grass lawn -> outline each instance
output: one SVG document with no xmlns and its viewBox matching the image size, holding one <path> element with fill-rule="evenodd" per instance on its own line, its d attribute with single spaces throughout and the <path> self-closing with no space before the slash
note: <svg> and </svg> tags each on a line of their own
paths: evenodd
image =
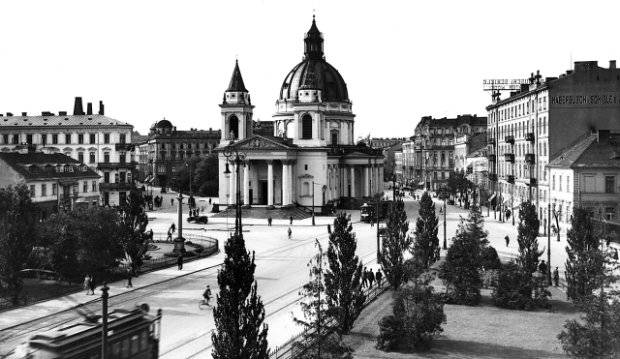
<svg viewBox="0 0 620 359">
<path fill-rule="evenodd" d="M 386 293 L 362 312 L 351 334 L 344 339 L 355 351 L 355 358 L 451 358 L 566 358 L 556 337 L 561 331 L 565 321 L 580 316 L 573 306 L 562 298 L 552 298 L 552 311 L 521 311 L 501 309 L 492 305 L 490 291 L 483 290 L 483 299 L 481 304 L 475 307 L 452 305 L 445 305 L 444 309 L 447 319 L 443 327 L 444 331 L 435 341 L 431 350 L 424 353 L 397 353 L 380 351 L 375 348 L 376 338 L 379 332 L 378 321 L 384 316 L 391 314 L 391 292 Z"/>
<path fill-rule="evenodd" d="M 52 280 L 41 280 L 28 278 L 24 280 L 24 288 L 20 297 L 20 301 L 27 300 L 28 304 L 61 296 L 78 291 L 82 288 L 80 284 L 72 283 L 74 284 L 68 284 L 65 282 L 60 282 Z M 11 309 L 15 307 L 4 297 L 0 297 L 0 310 Z"/>
</svg>

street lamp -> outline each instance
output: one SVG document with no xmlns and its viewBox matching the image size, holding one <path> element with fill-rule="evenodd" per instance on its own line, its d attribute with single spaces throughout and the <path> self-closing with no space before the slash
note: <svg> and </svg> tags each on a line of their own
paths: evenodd
<svg viewBox="0 0 620 359">
<path fill-rule="evenodd" d="M 445 187 L 441 187 L 441 196 L 443 200 L 443 214 L 444 218 L 443 227 L 443 249 L 446 250 L 447 248 L 447 234 L 446 230 L 447 226 L 446 224 L 447 216 L 446 214 L 447 210 L 446 199 L 447 201 L 447 196 Z"/>
<path fill-rule="evenodd" d="M 236 210 L 235 215 L 235 235 L 241 235 L 242 231 L 241 213 L 241 209 L 240 180 L 240 173 L 239 168 L 244 162 L 246 155 L 235 148 L 230 146 L 235 142 L 231 141 L 230 145 L 224 148 L 223 153 L 224 157 L 235 164 L 236 180 L 236 201 L 235 206 Z M 226 169 L 224 174 L 231 174 L 227 162 Z"/>
<path fill-rule="evenodd" d="M 192 168 L 191 159 L 185 162 L 185 166 L 188 167 L 189 177 L 189 194 L 188 205 L 190 209 L 193 207 L 193 200 L 192 181 Z"/>
</svg>

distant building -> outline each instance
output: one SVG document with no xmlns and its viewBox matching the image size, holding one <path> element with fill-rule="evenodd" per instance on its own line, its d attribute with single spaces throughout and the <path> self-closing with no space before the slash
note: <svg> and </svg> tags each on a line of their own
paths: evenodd
<svg viewBox="0 0 620 359">
<path fill-rule="evenodd" d="M 402 146 L 403 145 L 399 144 L 399 148 L 395 149 L 393 149 L 394 163 L 394 174 L 398 180 L 402 180 L 404 178 L 403 175 L 404 166 L 403 165 L 403 153 Z"/>
<path fill-rule="evenodd" d="M 99 201 L 99 175 L 92 169 L 86 165 L 61 153 L 47 154 L 39 152 L 32 152 L 35 146 L 31 146 L 31 152 L 24 150 L 17 152 L 0 152 L 0 188 L 22 184 L 28 185 L 33 202 L 39 205 L 45 214 L 55 212 L 59 209 L 72 209 L 78 206 L 96 205 Z"/>
<path fill-rule="evenodd" d="M 134 149 L 132 142 L 133 125 L 113 119 L 104 115 L 104 105 L 100 100 L 98 113 L 94 113 L 92 104 L 88 102 L 86 112 L 84 111 L 81 97 L 75 97 L 73 114 L 69 114 L 65 111 L 60 111 L 56 114 L 46 111 L 38 115 L 28 115 L 25 111 L 19 116 L 10 113 L 0 114 L 0 152 L 12 152 L 25 149 L 30 145 L 36 145 L 37 149 L 44 153 L 61 153 L 89 166 L 101 176 L 99 188 L 101 197 L 100 204 L 107 205 L 117 205 L 125 201 L 126 195 L 133 185 L 132 172 L 135 168 Z"/>
<path fill-rule="evenodd" d="M 487 125 L 487 118 L 474 115 L 459 115 L 455 118 L 433 118 L 429 116 L 423 117 L 416 127 L 412 142 L 415 155 L 403 155 L 413 158 L 413 179 L 419 185 L 427 189 L 436 191 L 447 184 L 447 181 L 455 167 L 454 156 L 455 141 L 458 136 L 465 135 L 473 136 L 485 132 Z M 405 147 L 409 150 L 413 147 L 409 144 Z M 406 171 L 409 176 L 412 171 Z"/>
<path fill-rule="evenodd" d="M 487 185 L 488 179 L 488 163 L 487 152 L 486 133 L 478 133 L 473 135 L 467 134 L 461 135 L 456 137 L 454 149 L 454 171 L 464 173 L 467 179 L 478 186 L 483 188 Z"/>
<path fill-rule="evenodd" d="M 599 130 L 598 132 L 587 135 L 562 151 L 546 166 L 549 173 L 550 182 L 549 186 L 552 212 L 552 224 L 556 224 L 555 215 L 557 217 L 561 230 L 568 228 L 574 207 L 582 207 L 589 211 L 593 216 L 595 220 L 608 222 L 609 226 L 620 230 L 620 131 L 613 133 L 607 130 Z M 620 231 L 617 231 L 616 236 L 620 235 Z M 608 232 L 612 232 L 610 227 Z"/>
<path fill-rule="evenodd" d="M 573 69 L 557 77 L 544 78 L 537 73 L 530 76 L 529 83 L 521 85 L 521 90 L 513 92 L 505 99 L 500 99 L 499 94 L 494 94 L 492 104 L 487 107 L 489 120 L 488 125 L 488 134 L 490 169 L 490 191 L 496 194 L 503 208 L 515 207 L 530 198 L 536 204 L 541 223 L 546 230 L 548 221 L 547 205 L 554 202 L 550 192 L 550 177 L 546 166 L 557 158 L 564 149 L 579 141 L 594 130 L 603 129 L 620 132 L 620 69 L 616 69 L 616 61 L 610 61 L 609 68 L 599 67 L 597 61 L 575 62 Z"/>
<path fill-rule="evenodd" d="M 382 148 L 382 149 L 394 146 L 395 145 L 405 142 L 407 140 L 406 136 L 401 138 L 370 138 L 368 145 L 371 147 L 376 148 Z"/>
<path fill-rule="evenodd" d="M 169 187 L 176 178 L 177 173 L 186 166 L 187 160 L 193 157 L 205 156 L 211 153 L 213 149 L 217 147 L 219 143 L 221 134 L 220 130 L 200 130 L 196 129 L 184 130 L 179 130 L 169 121 L 164 119 L 154 124 L 153 124 L 150 130 L 146 144 L 139 145 L 139 151 L 143 156 L 145 151 L 148 151 L 148 155 L 140 157 L 140 168 L 144 171 L 142 174 L 147 182 L 151 183 L 164 187 Z"/>
</svg>

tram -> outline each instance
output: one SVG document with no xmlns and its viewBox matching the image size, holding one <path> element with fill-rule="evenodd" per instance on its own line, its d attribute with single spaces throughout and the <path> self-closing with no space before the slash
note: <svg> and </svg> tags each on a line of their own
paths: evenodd
<svg viewBox="0 0 620 359">
<path fill-rule="evenodd" d="M 377 221 L 376 212 L 376 204 L 370 204 L 364 203 L 360 208 L 360 221 L 368 223 Z M 387 216 L 388 211 L 391 201 L 381 201 L 379 204 L 379 221 L 383 221 Z"/>
<path fill-rule="evenodd" d="M 74 321 L 54 330 L 33 335 L 28 342 L 15 350 L 9 358 L 46 359 L 101 359 L 102 331 L 101 316 L 97 316 L 89 320 Z M 107 354 L 105 359 L 123 359 L 127 358 L 142 359 L 154 359 L 159 357 L 159 339 L 161 328 L 161 308 L 156 315 L 148 315 L 148 305 L 144 304 L 132 310 L 118 309 L 109 312 L 108 319 Z"/>
</svg>

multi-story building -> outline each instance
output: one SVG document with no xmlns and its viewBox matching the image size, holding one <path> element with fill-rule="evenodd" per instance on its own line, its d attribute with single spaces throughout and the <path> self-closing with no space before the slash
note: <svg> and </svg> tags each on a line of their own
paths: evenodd
<svg viewBox="0 0 620 359">
<path fill-rule="evenodd" d="M 99 200 L 99 193 L 98 184 L 100 176 L 89 167 L 72 158 L 60 153 L 47 154 L 40 152 L 35 152 L 35 146 L 31 145 L 28 149 L 17 152 L 0 152 L 0 187 L 16 186 L 23 183 L 28 186 L 32 200 L 40 206 L 43 218 L 50 213 L 55 212 L 59 209 L 71 209 L 81 205 L 97 204 Z"/>
<path fill-rule="evenodd" d="M 575 62 L 574 69 L 558 77 L 542 78 L 538 73 L 530 77 L 529 84 L 523 84 L 520 91 L 512 92 L 508 98 L 501 100 L 496 92 L 493 96 L 493 103 L 487 107 L 489 120 L 488 133 L 490 172 L 490 191 L 494 193 L 494 203 L 500 203 L 500 219 L 504 208 L 515 208 L 523 201 L 530 199 L 536 204 L 543 227 L 547 229 L 547 205 L 550 200 L 549 182 L 550 178 L 546 166 L 560 154 L 563 149 L 578 141 L 595 129 L 620 130 L 620 70 L 616 68 L 615 60 L 610 62 L 609 68 L 600 68 L 596 61 Z"/>
<path fill-rule="evenodd" d="M 100 100 L 98 113 L 93 113 L 92 103 L 87 103 L 87 112 L 84 112 L 81 97 L 76 97 L 73 114 L 69 114 L 65 111 L 60 111 L 56 114 L 46 111 L 38 115 L 29 115 L 23 111 L 19 117 L 10 113 L 0 114 L 0 152 L 7 152 L 17 151 L 25 148 L 29 145 L 36 145 L 39 150 L 44 153 L 61 153 L 89 166 L 101 176 L 99 187 L 101 196 L 100 205 L 117 205 L 125 200 L 126 196 L 132 185 L 132 171 L 135 167 L 134 156 L 134 147 L 131 143 L 133 126 L 129 124 L 111 118 L 104 115 L 104 105 Z"/>
<path fill-rule="evenodd" d="M 612 226 L 620 228 L 620 131 L 612 133 L 606 130 L 598 130 L 598 132 L 585 136 L 579 141 L 563 150 L 546 166 L 549 173 L 550 183 L 549 187 L 551 202 L 552 223 L 556 224 L 556 216 L 561 230 L 569 227 L 571 215 L 575 206 L 584 208 L 591 212 L 595 219 L 607 221 Z"/>
<path fill-rule="evenodd" d="M 487 126 L 487 118 L 474 115 L 459 115 L 455 118 L 442 118 L 436 119 L 429 116 L 423 117 L 416 127 L 413 141 L 414 150 L 418 157 L 414 161 L 413 178 L 426 189 L 437 190 L 446 184 L 450 175 L 454 170 L 454 147 L 456 137 L 465 134 L 476 134 L 483 133 Z"/>
<path fill-rule="evenodd" d="M 368 142 L 370 142 L 367 144 L 371 147 L 384 149 L 404 142 L 408 139 L 404 137 L 402 138 L 370 138 Z"/>
<path fill-rule="evenodd" d="M 416 153 L 415 146 L 414 137 L 413 137 L 402 144 L 402 167 L 403 177 L 408 184 L 413 180 L 414 176 L 414 168 L 418 156 L 421 158 L 421 153 Z"/>
<path fill-rule="evenodd" d="M 486 188 L 487 184 L 488 170 L 487 147 L 486 139 L 486 132 L 472 134 L 465 134 L 457 136 L 455 140 L 454 153 L 454 171 L 464 173 L 471 182 L 480 187 Z"/>
<path fill-rule="evenodd" d="M 176 174 L 186 165 L 188 159 L 194 156 L 205 156 L 211 153 L 213 149 L 217 147 L 222 133 L 218 130 L 198 130 L 193 128 L 188 131 L 177 130 L 170 121 L 164 119 L 152 125 L 149 133 L 147 142 L 148 154 L 147 158 L 141 158 L 140 167 L 146 169 L 145 177 L 151 182 L 162 187 L 169 187 L 176 178 Z"/>
<path fill-rule="evenodd" d="M 397 149 L 393 149 L 394 161 L 394 174 L 398 180 L 403 180 L 405 179 L 404 174 L 403 155 L 402 146 L 403 145 L 399 144 Z"/>
</svg>

